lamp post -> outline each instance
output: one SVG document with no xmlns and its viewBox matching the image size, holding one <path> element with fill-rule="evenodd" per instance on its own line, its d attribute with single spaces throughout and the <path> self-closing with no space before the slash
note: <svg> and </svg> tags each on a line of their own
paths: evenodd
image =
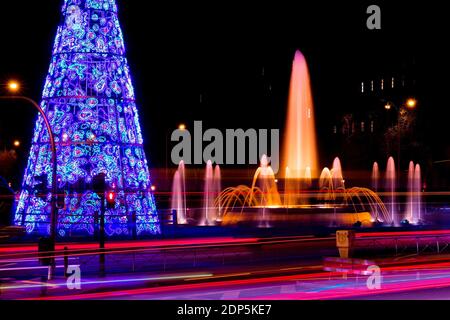
<svg viewBox="0 0 450 320">
<path fill-rule="evenodd" d="M 168 176 L 168 148 L 169 134 L 169 130 L 171 130 L 172 129 L 168 129 L 166 130 L 165 145 L 165 173 L 166 181 L 169 177 Z M 186 130 L 187 127 L 186 126 L 184 123 L 180 123 L 178 126 L 178 130 L 182 131 Z"/>
<path fill-rule="evenodd" d="M 42 117 L 49 135 L 50 144 L 52 156 L 52 175 L 51 198 L 51 206 L 50 229 L 50 238 L 52 246 L 54 246 L 56 238 L 56 226 L 57 222 L 56 209 L 56 204 L 55 199 L 57 191 L 57 166 L 56 147 L 54 137 L 49 120 L 45 113 L 38 103 L 32 99 L 24 96 L 18 95 L 13 95 L 9 96 L 0 96 L 0 100 L 22 100 L 27 102 L 34 106 L 38 111 Z M 19 91 L 20 87 L 19 83 L 15 81 L 10 81 L 8 84 L 8 88 L 11 93 L 15 94 Z"/>
</svg>

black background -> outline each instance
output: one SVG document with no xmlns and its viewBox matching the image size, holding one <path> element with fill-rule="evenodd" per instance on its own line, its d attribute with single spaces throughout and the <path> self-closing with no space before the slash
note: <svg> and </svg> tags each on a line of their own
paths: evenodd
<svg viewBox="0 0 450 320">
<path fill-rule="evenodd" d="M 194 120 L 203 120 L 205 128 L 283 128 L 292 60 L 296 49 L 300 49 L 306 57 L 310 68 L 319 137 L 320 153 L 325 154 L 329 147 L 326 137 L 335 115 L 356 107 L 365 107 L 356 105 L 361 80 L 397 68 L 403 64 L 414 64 L 417 74 L 418 88 L 430 136 L 436 137 L 428 141 L 435 150 L 446 147 L 448 138 L 447 122 L 449 71 L 448 28 L 443 2 L 412 3 L 408 1 L 373 2 L 355 1 L 270 1 L 266 2 L 230 1 L 163 1 L 118 0 L 120 18 L 137 97 L 147 156 L 152 167 L 164 166 L 166 151 L 166 137 L 181 121 L 191 127 Z M 1 48 L 0 53 L 0 83 L 5 84 L 9 78 L 15 78 L 24 83 L 24 94 L 39 100 L 50 59 L 52 46 L 60 16 L 61 0 L 24 1 L 3 1 L 0 7 Z M 0 140 L 4 143 L 18 137 L 24 142 L 23 150 L 28 150 L 36 113 L 28 107 L 2 103 L 0 113 Z M 371 4 L 379 4 L 382 14 L 382 30 L 368 30 L 366 26 L 366 7 Z M 332 159 L 323 156 L 320 161 L 327 165 Z"/>
</svg>

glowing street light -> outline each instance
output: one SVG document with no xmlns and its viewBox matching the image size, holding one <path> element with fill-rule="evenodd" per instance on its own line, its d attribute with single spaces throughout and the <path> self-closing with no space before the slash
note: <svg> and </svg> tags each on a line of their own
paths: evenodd
<svg viewBox="0 0 450 320">
<path fill-rule="evenodd" d="M 19 147 L 21 143 L 20 142 L 19 140 L 15 140 L 13 143 L 14 147 Z"/>
<path fill-rule="evenodd" d="M 392 107 L 393 106 L 389 103 L 386 103 L 384 107 L 386 110 L 390 110 Z"/>
<path fill-rule="evenodd" d="M 417 102 L 414 98 L 409 98 L 406 103 L 406 106 L 409 108 L 414 108 L 416 106 Z"/>
<path fill-rule="evenodd" d="M 14 93 L 18 92 L 20 88 L 20 84 L 16 81 L 12 80 L 8 82 L 8 88 L 10 92 Z"/>
<path fill-rule="evenodd" d="M 184 130 L 186 129 L 186 125 L 184 124 L 180 124 L 178 127 L 178 129 L 183 131 Z"/>
</svg>

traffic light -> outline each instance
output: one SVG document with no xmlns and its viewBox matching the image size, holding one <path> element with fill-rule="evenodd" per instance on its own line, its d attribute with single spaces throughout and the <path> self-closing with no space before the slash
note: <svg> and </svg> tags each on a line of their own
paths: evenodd
<svg viewBox="0 0 450 320">
<path fill-rule="evenodd" d="M 105 180 L 106 176 L 104 173 L 101 173 L 93 177 L 93 183 L 92 181 L 93 187 L 93 191 L 99 195 L 103 194 L 104 193 L 106 188 L 106 184 Z"/>
<path fill-rule="evenodd" d="M 59 209 L 64 209 L 65 207 L 65 194 L 63 190 L 58 190 L 58 192 L 56 198 L 56 207 Z"/>
<path fill-rule="evenodd" d="M 106 200 L 107 202 L 107 208 L 110 209 L 114 209 L 115 207 L 116 197 L 116 193 L 113 191 L 109 191 L 107 194 Z"/>
<path fill-rule="evenodd" d="M 61 185 L 62 180 L 61 177 L 58 177 L 57 181 L 57 185 L 56 202 L 56 208 L 59 209 L 65 209 L 65 192 Z"/>
</svg>

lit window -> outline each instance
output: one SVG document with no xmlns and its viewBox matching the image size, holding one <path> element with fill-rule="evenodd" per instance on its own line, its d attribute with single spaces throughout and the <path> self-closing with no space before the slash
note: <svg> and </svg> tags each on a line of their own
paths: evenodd
<svg viewBox="0 0 450 320">
<path fill-rule="evenodd" d="M 336 134 L 337 134 L 337 126 L 334 126 L 333 129 L 333 133 Z"/>
<path fill-rule="evenodd" d="M 374 131 L 374 121 L 371 121 L 370 128 L 372 134 Z"/>
<path fill-rule="evenodd" d="M 374 89 L 374 82 L 372 79 L 371 84 L 371 90 L 373 93 Z"/>
<path fill-rule="evenodd" d="M 361 122 L 361 132 L 365 132 L 365 122 L 363 122 L 365 121 Z"/>
<path fill-rule="evenodd" d="M 361 93 L 364 93 L 364 82 L 362 82 L 361 85 Z"/>
<path fill-rule="evenodd" d="M 392 77 L 391 82 L 391 88 L 395 88 L 394 87 L 395 80 L 394 77 Z"/>
<path fill-rule="evenodd" d="M 381 90 L 384 90 L 384 79 L 381 79 Z"/>
</svg>

